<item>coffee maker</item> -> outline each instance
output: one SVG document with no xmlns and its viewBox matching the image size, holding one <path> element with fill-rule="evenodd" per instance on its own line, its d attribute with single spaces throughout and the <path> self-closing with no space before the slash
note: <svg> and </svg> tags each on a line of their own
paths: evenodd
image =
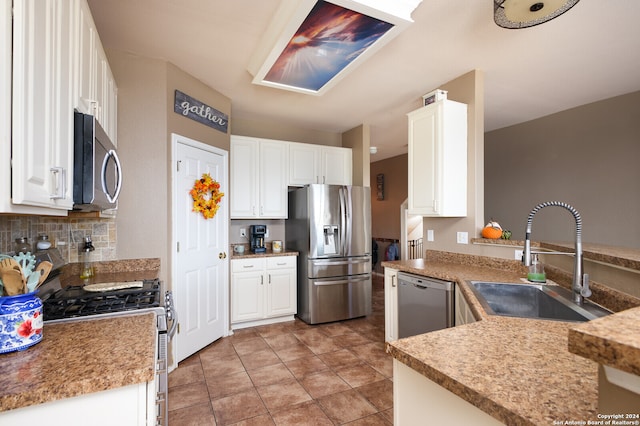
<svg viewBox="0 0 640 426">
<path fill-rule="evenodd" d="M 265 243 L 266 229 L 266 225 L 250 225 L 250 245 L 252 253 L 265 253 L 266 251 Z"/>
</svg>

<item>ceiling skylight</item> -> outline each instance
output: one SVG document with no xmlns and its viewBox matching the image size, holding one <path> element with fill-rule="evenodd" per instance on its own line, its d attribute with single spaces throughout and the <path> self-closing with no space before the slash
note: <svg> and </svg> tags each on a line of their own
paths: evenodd
<svg viewBox="0 0 640 426">
<path fill-rule="evenodd" d="M 249 70 L 254 76 L 253 83 L 303 93 L 320 95 L 334 85 L 348 72 L 389 41 L 412 22 L 410 15 L 421 0 L 401 1 L 367 0 L 334 0 L 330 1 L 300 0 L 284 0 L 260 46 L 254 54 Z"/>
</svg>

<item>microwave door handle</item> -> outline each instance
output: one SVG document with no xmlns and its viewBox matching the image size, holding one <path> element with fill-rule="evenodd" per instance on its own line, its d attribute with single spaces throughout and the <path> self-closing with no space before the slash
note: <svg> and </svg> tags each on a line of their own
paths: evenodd
<svg viewBox="0 0 640 426">
<path fill-rule="evenodd" d="M 119 159 L 115 150 L 109 150 L 103 162 L 101 175 L 103 192 L 105 193 L 107 198 L 110 203 L 114 203 L 117 201 L 122 185 L 122 172 L 121 165 Z M 116 164 L 117 178 L 116 190 L 114 195 L 109 194 L 106 181 L 107 168 L 107 164 L 110 157 L 113 158 Z"/>
</svg>

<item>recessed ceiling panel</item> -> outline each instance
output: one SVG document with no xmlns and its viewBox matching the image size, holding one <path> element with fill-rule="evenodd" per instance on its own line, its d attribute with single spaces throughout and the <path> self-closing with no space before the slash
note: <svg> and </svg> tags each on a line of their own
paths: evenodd
<svg viewBox="0 0 640 426">
<path fill-rule="evenodd" d="M 368 0 L 302 1 L 296 7 L 290 8 L 282 7 L 272 21 L 272 34 L 274 26 L 280 24 L 283 28 L 270 46 L 266 46 L 267 54 L 259 51 L 255 53 L 265 57 L 264 61 L 254 74 L 253 83 L 310 94 L 321 94 L 337 82 L 351 69 L 389 41 L 412 21 L 405 10 L 400 16 L 391 13 L 387 10 L 383 11 L 366 4 Z M 264 44 L 261 50 L 265 50 Z"/>
</svg>

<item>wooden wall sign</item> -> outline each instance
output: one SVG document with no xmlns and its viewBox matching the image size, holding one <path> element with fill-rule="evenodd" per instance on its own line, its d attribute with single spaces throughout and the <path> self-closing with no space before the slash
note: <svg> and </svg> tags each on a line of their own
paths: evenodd
<svg viewBox="0 0 640 426">
<path fill-rule="evenodd" d="M 211 127 L 224 133 L 227 133 L 228 125 L 228 116 L 225 114 L 175 89 L 174 112 L 175 112 L 207 126 Z"/>
</svg>

